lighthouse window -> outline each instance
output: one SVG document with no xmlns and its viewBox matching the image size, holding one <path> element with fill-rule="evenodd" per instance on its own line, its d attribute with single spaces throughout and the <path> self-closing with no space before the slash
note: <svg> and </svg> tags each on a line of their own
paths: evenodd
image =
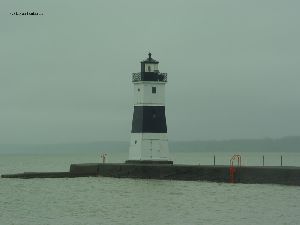
<svg viewBox="0 0 300 225">
<path fill-rule="evenodd" d="M 152 87 L 152 93 L 156 93 L 156 87 Z"/>
<path fill-rule="evenodd" d="M 138 93 L 140 91 L 139 87 L 138 89 Z"/>
<path fill-rule="evenodd" d="M 148 67 L 148 71 L 150 72 L 151 71 L 151 67 L 149 65 Z"/>
</svg>

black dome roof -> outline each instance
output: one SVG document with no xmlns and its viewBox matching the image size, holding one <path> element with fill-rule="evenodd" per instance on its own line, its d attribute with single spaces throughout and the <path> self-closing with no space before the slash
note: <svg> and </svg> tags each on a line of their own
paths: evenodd
<svg viewBox="0 0 300 225">
<path fill-rule="evenodd" d="M 141 62 L 143 63 L 147 63 L 158 64 L 159 62 L 151 57 L 152 54 L 149 52 L 148 54 L 148 58 Z"/>
</svg>

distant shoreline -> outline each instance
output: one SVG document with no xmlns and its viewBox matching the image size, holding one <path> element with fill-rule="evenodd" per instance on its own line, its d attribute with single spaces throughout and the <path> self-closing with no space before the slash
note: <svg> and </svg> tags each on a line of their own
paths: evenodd
<svg viewBox="0 0 300 225">
<path fill-rule="evenodd" d="M 195 141 L 169 141 L 170 152 L 242 152 L 300 152 L 300 136 L 294 136 L 292 137 L 286 137 L 275 139 L 268 138 L 260 139 L 243 139 L 221 140 Z M 93 152 L 128 152 L 129 147 L 129 143 L 124 141 L 98 141 L 100 142 L 80 143 L 48 144 L 0 144 L 0 154 L 3 153 L 70 153 Z"/>
</svg>

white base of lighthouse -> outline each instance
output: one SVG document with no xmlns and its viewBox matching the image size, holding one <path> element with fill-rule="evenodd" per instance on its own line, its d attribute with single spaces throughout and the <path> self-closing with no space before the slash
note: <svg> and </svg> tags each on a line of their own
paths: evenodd
<svg viewBox="0 0 300 225">
<path fill-rule="evenodd" d="M 169 154 L 168 143 L 167 134 L 165 133 L 131 133 L 131 139 L 129 153 L 129 160 L 144 160 L 165 161 L 169 161 Z"/>
</svg>

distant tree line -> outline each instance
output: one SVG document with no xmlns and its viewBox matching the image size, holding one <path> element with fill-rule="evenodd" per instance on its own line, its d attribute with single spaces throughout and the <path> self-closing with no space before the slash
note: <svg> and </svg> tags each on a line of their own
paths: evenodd
<svg viewBox="0 0 300 225">
<path fill-rule="evenodd" d="M 176 152 L 186 152 L 184 151 L 193 152 L 199 151 L 204 152 L 238 152 L 300 152 L 300 137 L 296 136 L 292 137 L 285 137 L 277 139 L 266 138 L 262 139 L 245 139 L 223 140 L 197 141 L 187 141 L 185 142 L 181 141 L 171 142 L 170 147 L 171 151 Z"/>
<path fill-rule="evenodd" d="M 266 138 L 262 139 L 244 139 L 222 140 L 196 141 L 169 141 L 169 147 L 171 152 L 300 152 L 300 136 L 290 136 L 277 139 Z M 121 141 L 101 141 L 103 142 L 81 143 L 51 144 L 28 144 L 24 145 L 18 144 L 0 144 L 0 153 L 76 153 L 93 152 L 97 153 L 102 152 L 128 152 L 129 146 L 129 142 Z"/>
</svg>

